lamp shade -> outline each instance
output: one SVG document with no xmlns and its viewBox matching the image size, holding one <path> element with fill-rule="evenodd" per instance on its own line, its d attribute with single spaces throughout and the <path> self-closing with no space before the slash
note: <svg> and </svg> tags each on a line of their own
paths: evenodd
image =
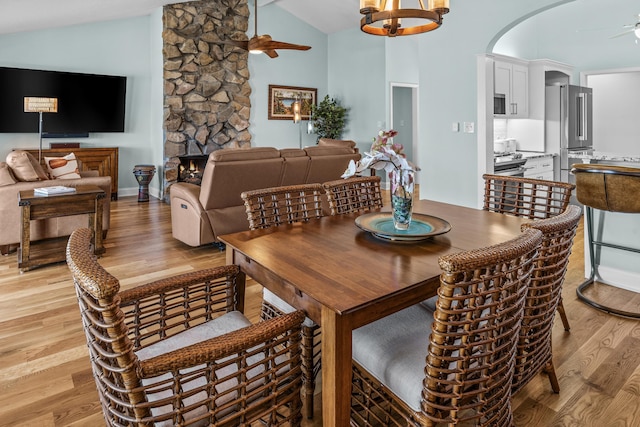
<svg viewBox="0 0 640 427">
<path fill-rule="evenodd" d="M 58 98 L 32 97 L 24 97 L 24 112 L 32 112 L 53 113 L 57 113 L 58 109 Z"/>
<path fill-rule="evenodd" d="M 301 118 L 301 106 L 300 101 L 296 101 L 292 103 L 293 119 L 294 123 L 296 123 L 300 122 Z"/>
</svg>

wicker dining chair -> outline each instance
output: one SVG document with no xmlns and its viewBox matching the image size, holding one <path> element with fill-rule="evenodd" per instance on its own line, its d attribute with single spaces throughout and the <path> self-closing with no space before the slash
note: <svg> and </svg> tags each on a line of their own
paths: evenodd
<svg viewBox="0 0 640 427">
<path fill-rule="evenodd" d="M 562 214 L 551 218 L 533 221 L 522 226 L 523 230 L 530 228 L 540 230 L 543 234 L 543 240 L 534 263 L 534 268 L 529 286 L 518 343 L 512 391 L 516 393 L 534 377 L 543 371 L 547 373 L 554 392 L 559 393 L 559 386 L 552 358 L 552 330 L 555 314 L 561 297 L 563 284 L 576 231 L 582 215 L 582 209 L 571 204 Z"/>
<path fill-rule="evenodd" d="M 450 425 L 513 426 L 510 401 L 517 342 L 533 262 L 542 239 L 542 232 L 530 228 L 516 238 L 494 246 L 447 255 L 440 258 L 441 275 L 436 311 L 430 311 L 420 303 L 353 331 L 353 375 L 351 416 L 352 426 L 431 426 L 441 423 Z"/>
<path fill-rule="evenodd" d="M 243 192 L 241 196 L 244 202 L 249 223 L 250 229 L 254 230 L 298 222 L 302 222 L 323 216 L 322 204 L 324 192 L 322 185 L 317 183 L 267 188 Z M 308 418 L 313 418 L 313 397 L 315 389 L 315 380 L 320 370 L 320 349 L 321 343 L 320 326 L 307 317 L 302 325 L 302 356 L 304 395 L 304 415 Z M 261 312 L 262 319 L 270 319 L 296 310 L 265 287 L 263 291 L 263 298 Z"/>
<path fill-rule="evenodd" d="M 76 290 L 93 372 L 106 424 L 110 426 L 183 426 L 187 425 L 246 426 L 299 426 L 301 422 L 301 391 L 302 381 L 300 349 L 301 328 L 305 313 L 299 311 L 253 325 L 238 310 L 237 288 L 244 285 L 244 276 L 237 266 L 225 266 L 179 275 L 121 291 L 119 281 L 100 266 L 91 250 L 91 231 L 84 227 L 73 232 L 68 241 L 66 256 Z"/>
<path fill-rule="evenodd" d="M 564 212 L 569 204 L 575 185 L 568 183 L 519 177 L 509 177 L 497 175 L 484 174 L 485 185 L 484 194 L 484 210 L 533 219 L 543 219 L 556 216 Z M 566 332 L 570 330 L 570 326 L 561 298 L 557 307 Z"/>
<path fill-rule="evenodd" d="M 380 186 L 380 176 L 363 176 L 361 177 L 353 177 L 345 179 L 336 180 L 323 183 L 331 211 L 331 215 L 336 215 L 348 213 L 382 208 L 383 204 L 382 196 Z"/>
</svg>

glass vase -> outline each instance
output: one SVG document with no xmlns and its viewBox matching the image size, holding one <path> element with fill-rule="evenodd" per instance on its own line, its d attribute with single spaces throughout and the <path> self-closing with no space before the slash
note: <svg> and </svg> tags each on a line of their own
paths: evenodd
<svg viewBox="0 0 640 427">
<path fill-rule="evenodd" d="M 414 184 L 414 170 L 407 170 L 395 169 L 389 174 L 390 180 L 390 185 L 391 203 L 394 226 L 396 230 L 407 230 L 411 224 Z"/>
</svg>

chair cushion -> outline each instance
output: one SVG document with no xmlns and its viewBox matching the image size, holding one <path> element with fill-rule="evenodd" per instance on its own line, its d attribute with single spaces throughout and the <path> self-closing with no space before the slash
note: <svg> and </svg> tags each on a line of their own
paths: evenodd
<svg viewBox="0 0 640 427">
<path fill-rule="evenodd" d="M 294 307 L 290 305 L 265 287 L 263 290 L 263 300 L 275 307 L 283 313 L 287 314 L 296 311 Z M 315 322 L 306 316 L 302 326 L 312 327 L 316 326 Z"/>
<path fill-rule="evenodd" d="M 151 345 L 136 352 L 139 359 L 144 360 L 184 347 L 216 337 L 251 325 L 250 321 L 240 312 L 230 312 L 210 321 L 173 336 L 167 339 Z M 182 390 L 186 391 L 204 386 L 207 380 L 202 376 L 197 376 L 192 380 L 181 384 Z M 172 396 L 172 390 L 160 390 L 155 393 L 147 393 L 147 400 L 152 402 Z M 204 391 L 182 400 L 185 406 L 201 401 L 207 397 Z M 188 420 L 205 414 L 207 410 L 205 406 L 200 406 L 184 415 Z M 168 373 L 157 377 L 142 380 L 143 384 L 151 384 L 170 379 L 172 375 Z M 233 374 L 236 369 L 235 364 L 220 369 L 216 374 L 220 378 Z M 156 408 L 152 408 L 152 415 L 157 416 L 170 412 L 172 409 L 171 404 Z M 217 391 L 228 390 L 237 386 L 237 381 L 233 378 L 218 386 Z M 247 373 L 249 377 L 257 376 L 262 372 L 262 368 L 257 368 Z M 217 405 L 221 405 L 225 402 L 232 399 L 234 395 L 230 394 L 217 401 Z M 263 357 L 262 353 L 248 358 L 251 364 Z M 180 372 L 186 373 L 203 369 L 201 365 Z M 160 422 L 155 426 L 173 426 L 172 421 Z M 208 425 L 206 419 L 200 423 L 188 424 L 192 426 Z"/>
<path fill-rule="evenodd" d="M 0 162 L 0 187 L 8 185 L 15 184 L 16 182 L 15 178 L 13 176 L 11 169 L 6 162 Z"/>
<path fill-rule="evenodd" d="M 36 181 L 48 180 L 47 174 L 39 163 L 29 152 L 21 150 L 14 150 L 7 155 L 6 162 L 11 169 L 15 178 L 19 181 L 29 182 Z"/>
<path fill-rule="evenodd" d="M 354 330 L 352 334 L 353 344 L 353 359 L 369 372 L 374 377 L 400 398 L 414 410 L 419 412 L 424 375 L 425 363 L 428 350 L 429 338 L 433 321 L 433 312 L 426 309 L 419 303 L 406 309 Z"/>
<path fill-rule="evenodd" d="M 81 178 L 78 167 L 78 163 L 73 152 L 62 157 L 44 157 L 45 162 L 49 175 L 53 179 L 74 179 Z"/>
</svg>

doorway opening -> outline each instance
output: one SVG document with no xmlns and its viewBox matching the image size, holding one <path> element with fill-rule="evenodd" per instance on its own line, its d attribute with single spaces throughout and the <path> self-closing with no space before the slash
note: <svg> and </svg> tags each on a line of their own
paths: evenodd
<svg viewBox="0 0 640 427">
<path fill-rule="evenodd" d="M 401 143 L 404 147 L 404 151 L 408 160 L 417 165 L 419 152 L 418 141 L 418 85 L 414 84 L 400 83 L 394 83 L 392 82 L 390 86 L 390 128 L 399 132 L 394 138 L 394 142 Z M 418 171 L 415 175 L 416 184 L 420 183 L 420 174 Z"/>
</svg>

